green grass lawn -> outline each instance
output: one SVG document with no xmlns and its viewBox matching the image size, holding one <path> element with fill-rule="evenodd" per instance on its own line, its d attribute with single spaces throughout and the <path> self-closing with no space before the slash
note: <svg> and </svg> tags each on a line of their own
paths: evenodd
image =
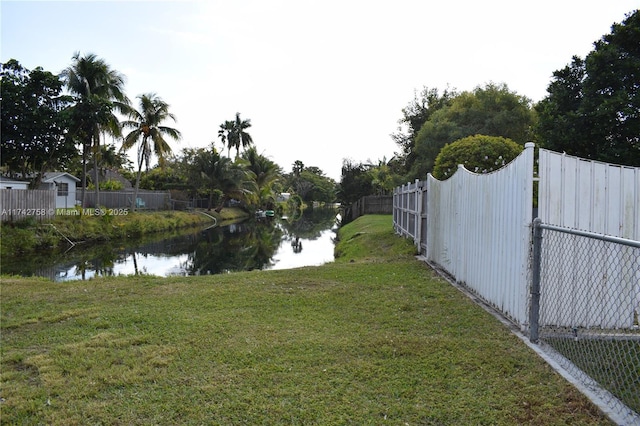
<svg viewBox="0 0 640 426">
<path fill-rule="evenodd" d="M 279 271 L 257 271 L 202 277 L 120 277 L 61 283 L 32 278 L 2 277 L 1 290 L 1 359 L 0 418 L 2 424 L 92 425 L 97 424 L 173 424 L 394 425 L 425 425 L 608 424 L 601 412 L 499 322 L 413 257 L 413 248 L 408 241 L 393 235 L 390 216 L 365 216 L 341 229 L 337 262 L 321 266 Z"/>
</svg>

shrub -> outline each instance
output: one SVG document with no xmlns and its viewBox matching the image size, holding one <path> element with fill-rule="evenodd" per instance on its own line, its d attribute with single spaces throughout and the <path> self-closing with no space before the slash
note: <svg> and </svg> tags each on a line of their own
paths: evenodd
<svg viewBox="0 0 640 426">
<path fill-rule="evenodd" d="M 497 136 L 475 135 L 460 139 L 444 146 L 441 150 L 436 159 L 432 175 L 438 179 L 446 179 L 452 176 L 457 169 L 459 164 L 463 164 L 467 170 L 477 173 L 488 173 L 504 166 L 510 162 L 522 152 L 523 147 L 512 140 L 507 138 Z"/>
</svg>

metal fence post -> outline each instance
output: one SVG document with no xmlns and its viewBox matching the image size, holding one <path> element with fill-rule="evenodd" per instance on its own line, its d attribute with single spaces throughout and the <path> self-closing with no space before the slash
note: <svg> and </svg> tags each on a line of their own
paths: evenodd
<svg viewBox="0 0 640 426">
<path fill-rule="evenodd" d="M 530 292 L 531 296 L 531 300 L 529 316 L 529 337 L 531 342 L 537 343 L 539 338 L 539 321 L 540 299 L 541 262 L 542 230 L 541 226 L 542 222 L 540 218 L 535 218 L 533 222 L 533 245 L 532 268 L 532 282 Z"/>
</svg>

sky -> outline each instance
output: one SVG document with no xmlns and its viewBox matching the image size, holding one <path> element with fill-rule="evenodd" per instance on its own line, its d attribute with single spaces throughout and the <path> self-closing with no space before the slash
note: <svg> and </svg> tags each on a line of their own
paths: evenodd
<svg viewBox="0 0 640 426">
<path fill-rule="evenodd" d="M 510 90 L 537 102 L 544 98 L 553 73 L 569 64 L 574 54 L 583 58 L 593 49 L 593 43 L 611 31 L 612 24 L 622 22 L 627 14 L 640 7 L 640 0 L 538 0 L 534 2 L 509 0 L 298 0 L 118 1 L 1 1 L 0 63 L 15 59 L 28 69 L 39 67 L 56 74 L 71 65 L 74 52 L 93 53 L 126 76 L 125 92 L 135 105 L 140 94 L 155 93 L 167 103 L 178 121 L 164 123 L 181 131 L 183 140 L 170 143 L 175 154 L 186 148 L 215 147 L 226 154 L 217 135 L 220 124 L 240 113 L 241 118 L 251 120 L 250 133 L 257 151 L 290 172 L 295 161 L 319 168 L 329 177 L 339 182 L 343 161 L 369 164 L 391 159 L 399 149 L 390 136 L 397 131 L 403 110 L 424 87 L 465 91 L 491 83 L 506 84 Z"/>
</svg>

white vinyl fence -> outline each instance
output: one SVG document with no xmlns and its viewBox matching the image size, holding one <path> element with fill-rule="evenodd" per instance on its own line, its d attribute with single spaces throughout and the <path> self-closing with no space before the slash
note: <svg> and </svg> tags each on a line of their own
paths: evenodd
<svg viewBox="0 0 640 426">
<path fill-rule="evenodd" d="M 561 250 L 556 250 L 554 258 L 543 258 L 547 270 L 553 269 L 555 273 L 546 275 L 541 288 L 541 307 L 547 307 L 564 300 L 563 309 L 541 309 L 540 326 L 579 327 L 610 329 L 631 327 L 640 310 L 640 259 L 631 247 L 615 246 L 615 254 L 610 246 L 602 244 L 585 244 L 577 239 L 567 239 Z M 626 167 L 582 159 L 541 149 L 539 156 L 539 216 L 543 223 L 578 230 L 636 241 L 640 241 L 640 168 Z"/>
<path fill-rule="evenodd" d="M 423 224 L 421 218 L 426 217 L 426 198 L 423 196 L 426 191 L 426 183 L 417 180 L 413 183 L 408 183 L 399 187 L 394 190 L 393 199 L 393 218 L 395 230 L 400 235 L 413 237 L 422 235 L 422 238 L 418 239 L 414 238 L 414 241 L 419 248 L 421 253 L 426 254 L 426 232 L 421 232 Z"/>
<path fill-rule="evenodd" d="M 462 167 L 447 181 L 439 181 L 429 175 L 426 181 L 403 185 L 394 191 L 394 229 L 399 234 L 411 237 L 429 263 L 447 272 L 456 282 L 465 286 L 516 324 L 553 359 L 598 396 L 619 424 L 640 424 L 640 373 L 637 369 L 640 358 L 640 168 L 625 167 L 586 160 L 541 149 L 539 157 L 538 218 L 533 221 L 534 148 L 530 142 L 522 154 L 504 168 L 486 175 L 475 175 Z"/>
<path fill-rule="evenodd" d="M 534 143 L 528 143 L 521 155 L 505 167 L 492 173 L 480 175 L 468 171 L 462 167 L 448 180 L 439 181 L 429 175 L 427 179 L 427 259 L 443 268 L 458 281 L 476 293 L 518 324 L 524 327 L 528 319 L 527 303 L 528 297 L 527 279 L 531 236 L 530 228 L 532 217 Z"/>
<path fill-rule="evenodd" d="M 640 168 L 628 167 L 598 162 L 540 149 L 539 154 L 539 216 L 543 223 L 634 240 L 640 240 Z"/>
</svg>

